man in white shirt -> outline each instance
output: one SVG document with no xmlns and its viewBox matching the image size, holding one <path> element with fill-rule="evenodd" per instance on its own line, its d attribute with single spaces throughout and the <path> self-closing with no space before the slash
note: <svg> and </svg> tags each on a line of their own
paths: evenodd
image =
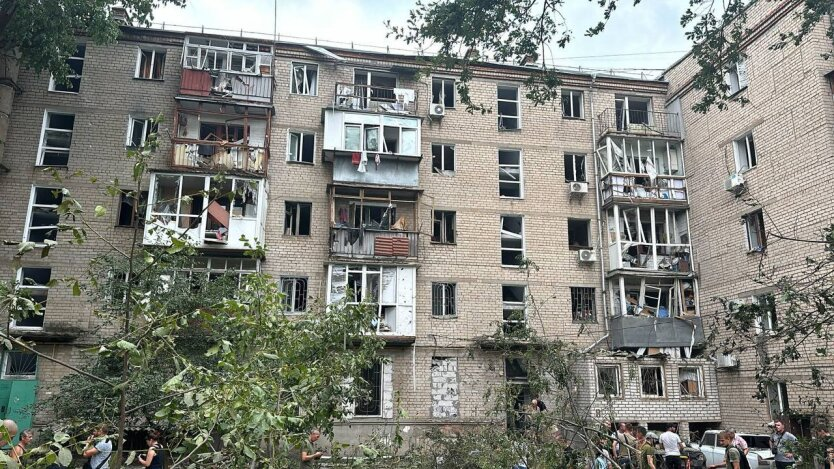
<svg viewBox="0 0 834 469">
<path fill-rule="evenodd" d="M 665 464 L 667 469 L 682 469 L 681 451 L 684 447 L 682 441 L 675 431 L 677 427 L 677 423 L 670 423 L 667 427 L 667 431 L 661 434 L 660 439 L 665 451 Z"/>
</svg>

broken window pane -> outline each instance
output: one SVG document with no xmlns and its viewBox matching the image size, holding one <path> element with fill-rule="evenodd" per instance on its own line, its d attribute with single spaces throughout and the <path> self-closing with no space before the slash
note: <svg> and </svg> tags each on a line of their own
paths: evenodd
<svg viewBox="0 0 834 469">
<path fill-rule="evenodd" d="M 565 182 L 586 182 L 585 161 L 585 155 L 577 154 L 564 154 L 565 178 Z"/>
<path fill-rule="evenodd" d="M 679 368 L 679 376 L 680 392 L 682 397 L 702 397 L 703 393 L 701 379 L 701 369 L 697 367 L 688 367 L 684 368 Z"/>
<path fill-rule="evenodd" d="M 499 195 L 503 197 L 509 197 L 518 198 L 522 197 L 522 180 L 521 157 L 521 152 L 517 150 L 499 150 L 498 154 L 499 162 Z"/>
<path fill-rule="evenodd" d="M 50 188 L 34 187 L 32 203 L 29 208 L 29 222 L 27 240 L 36 243 L 42 243 L 47 240 L 55 241 L 57 237 L 59 217 L 57 210 L 62 201 L 62 196 L 59 190 L 57 197 L 55 194 L 55 189 Z"/>
<path fill-rule="evenodd" d="M 455 149 L 454 145 L 432 144 L 432 166 L 433 172 L 440 173 L 454 173 L 455 169 Z"/>
<path fill-rule="evenodd" d="M 450 78 L 432 78 L 432 104 L 442 104 L 447 108 L 454 108 L 455 104 L 455 80 Z"/>
<path fill-rule="evenodd" d="M 37 355 L 31 352 L 15 351 L 6 351 L 4 361 L 3 378 L 26 379 L 35 379 L 37 370 Z"/>
<path fill-rule="evenodd" d="M 310 235 L 311 225 L 311 203 L 297 202 L 286 201 L 285 204 L 285 228 L 284 235 L 301 236 Z"/>
<path fill-rule="evenodd" d="M 501 216 L 501 253 L 502 265 L 511 266 L 520 266 L 523 255 L 523 226 L 522 217 L 518 216 Z"/>
<path fill-rule="evenodd" d="M 120 207 L 118 217 L 118 226 L 128 227 L 132 227 L 143 224 L 146 214 L 147 203 L 148 197 L 148 191 L 142 191 L 135 196 L 131 196 L 131 191 L 126 190 L 122 190 L 120 194 Z M 138 206 L 134 215 L 134 204 L 138 202 Z"/>
<path fill-rule="evenodd" d="M 293 72 L 291 78 L 291 93 L 295 94 L 315 96 L 317 93 L 317 79 L 318 69 L 317 65 L 311 64 L 307 64 L 293 63 Z"/>
<path fill-rule="evenodd" d="M 433 213 L 433 231 L 431 241 L 436 243 L 455 244 L 455 217 L 456 213 L 452 211 L 443 211 L 435 210 Z"/>
<path fill-rule="evenodd" d="M 524 330 L 526 322 L 526 313 L 525 290 L 525 286 L 509 285 L 502 285 L 502 297 L 504 329 L 505 333 L 510 334 L 520 332 Z"/>
<path fill-rule="evenodd" d="M 766 241 L 766 234 L 762 210 L 758 210 L 743 217 L 746 230 L 749 251 L 756 251 L 761 252 L 765 250 L 767 244 Z"/>
<path fill-rule="evenodd" d="M 581 91 L 566 90 L 562 90 L 562 100 L 563 116 L 571 118 L 583 118 L 583 95 Z"/>
<path fill-rule="evenodd" d="M 137 71 L 137 78 L 152 79 L 161 80 L 163 77 L 164 66 L 166 53 L 162 51 L 140 49 L 139 63 Z"/>
<path fill-rule="evenodd" d="M 299 132 L 289 132 L 289 140 L 287 160 L 292 162 L 313 163 L 314 161 L 315 134 Z"/>
<path fill-rule="evenodd" d="M 45 118 L 44 126 L 40 148 L 40 153 L 38 161 L 38 165 L 47 166 L 67 166 L 69 158 L 73 132 L 75 115 L 69 114 L 64 114 L 51 112 L 47 112 Z"/>
<path fill-rule="evenodd" d="M 640 366 L 641 386 L 641 394 L 644 396 L 653 396 L 662 397 L 664 394 L 663 379 L 663 371 L 662 367 L 656 366 Z"/>
<path fill-rule="evenodd" d="M 587 287 L 570 287 L 571 297 L 571 302 L 572 320 L 579 322 L 596 322 L 595 299 L 595 289 Z"/>
<path fill-rule="evenodd" d="M 380 143 L 379 136 L 379 126 L 366 126 L 364 130 L 365 134 L 365 151 L 380 151 L 379 144 Z"/>
<path fill-rule="evenodd" d="M 590 220 L 568 219 L 568 240 L 569 248 L 573 250 L 580 249 L 589 249 L 591 245 L 590 236 Z"/>
<path fill-rule="evenodd" d="M 501 130 L 514 130 L 520 128 L 520 114 L 519 91 L 518 87 L 498 86 L 497 90 L 498 104 L 498 128 Z"/>
<path fill-rule="evenodd" d="M 604 396 L 610 396 L 615 397 L 620 396 L 620 367 L 617 365 L 597 365 L 597 394 Z"/>
<path fill-rule="evenodd" d="M 19 328 L 42 328 L 43 326 L 47 303 L 49 284 L 51 277 L 51 268 L 31 267 L 24 267 L 20 269 L 19 278 L 19 289 L 26 292 L 30 295 L 32 301 L 37 305 L 37 312 L 33 311 L 26 311 L 26 317 L 15 318 L 13 321 L 13 326 Z"/>
<path fill-rule="evenodd" d="M 62 83 L 55 80 L 53 76 L 50 81 L 50 91 L 68 92 L 73 93 L 78 93 L 80 89 L 80 83 L 83 72 L 84 59 L 86 50 L 86 45 L 80 44 L 73 55 L 65 60 L 70 70 L 69 74 L 65 77 L 68 83 Z"/>
</svg>

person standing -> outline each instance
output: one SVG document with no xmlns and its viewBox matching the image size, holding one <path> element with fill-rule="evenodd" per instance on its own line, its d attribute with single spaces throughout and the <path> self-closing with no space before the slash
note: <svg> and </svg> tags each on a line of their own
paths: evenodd
<svg viewBox="0 0 834 469">
<path fill-rule="evenodd" d="M 12 448 L 9 455 L 13 460 L 19 463 L 22 461 L 20 459 L 26 451 L 26 447 L 33 439 L 33 430 L 27 429 L 21 433 L 20 440 L 16 446 Z"/>
<path fill-rule="evenodd" d="M 722 447 L 726 448 L 724 460 L 723 464 L 710 465 L 707 469 L 715 469 L 721 467 L 725 467 L 728 469 L 740 469 L 741 465 L 741 453 L 738 448 L 734 447 L 731 442 L 733 438 L 731 432 L 724 431 L 718 434 L 718 445 Z"/>
<path fill-rule="evenodd" d="M 682 441 L 676 432 L 677 426 L 676 422 L 668 424 L 666 432 L 662 433 L 659 438 L 664 448 L 665 460 L 666 469 L 682 469 L 681 451 L 683 450 L 684 446 Z"/>
<path fill-rule="evenodd" d="M 637 446 L 639 449 L 639 469 L 656 469 L 654 460 L 655 450 L 653 446 L 646 439 L 647 433 L 648 433 L 646 428 L 642 426 L 638 426 L 636 430 L 637 436 Z"/>
<path fill-rule="evenodd" d="M 164 456 L 162 452 L 163 448 L 159 441 L 161 435 L 159 431 L 155 430 L 150 430 L 146 438 L 146 444 L 148 445 L 148 449 L 146 455 L 141 455 L 137 458 L 140 465 L 152 469 L 163 469 L 163 460 Z"/>
<path fill-rule="evenodd" d="M 746 441 L 740 436 L 736 432 L 734 428 L 729 431 L 732 437 L 732 445 L 742 451 L 745 456 L 749 454 L 749 447 Z"/>
<path fill-rule="evenodd" d="M 310 432 L 308 439 L 304 443 L 300 451 L 300 468 L 310 468 L 315 467 L 316 462 L 322 457 L 324 453 L 316 450 L 315 443 L 320 437 L 320 430 L 314 430 Z"/>
<path fill-rule="evenodd" d="M 776 419 L 774 423 L 775 432 L 770 436 L 770 446 L 775 458 L 776 469 L 786 469 L 793 468 L 796 462 L 791 447 L 797 443 L 797 438 L 791 433 L 786 431 L 785 422 L 781 419 Z"/>
<path fill-rule="evenodd" d="M 614 440 L 612 443 L 612 451 L 613 458 L 616 462 L 620 455 L 620 441 L 623 441 L 626 430 L 626 422 L 620 422 L 615 432 L 612 436 Z"/>
<path fill-rule="evenodd" d="M 108 428 L 106 424 L 101 424 L 94 427 L 92 434 L 87 441 L 87 445 L 82 455 L 86 458 L 91 458 L 84 467 L 91 469 L 109 469 L 109 462 L 112 452 L 112 443 L 106 437 Z"/>
<path fill-rule="evenodd" d="M 14 420 L 8 419 L 2 420 L 2 425 L 9 437 L 8 441 L 4 435 L 0 435 L 0 447 L 4 446 L 8 443 L 17 435 L 18 431 L 18 426 Z"/>
<path fill-rule="evenodd" d="M 823 469 L 834 469 L 834 439 L 827 428 L 823 425 L 817 427 L 816 432 L 816 437 L 819 442 L 820 453 L 819 454 L 819 467 Z"/>
</svg>

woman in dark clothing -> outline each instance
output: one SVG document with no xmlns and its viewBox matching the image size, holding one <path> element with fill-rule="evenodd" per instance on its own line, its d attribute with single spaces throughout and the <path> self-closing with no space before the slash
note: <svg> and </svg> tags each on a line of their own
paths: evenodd
<svg viewBox="0 0 834 469">
<path fill-rule="evenodd" d="M 138 460 L 139 464 L 150 469 L 163 469 L 163 461 L 162 446 L 159 442 L 160 434 L 158 430 L 150 430 L 146 439 L 148 446 L 148 450 L 146 455 L 139 455 Z"/>
</svg>

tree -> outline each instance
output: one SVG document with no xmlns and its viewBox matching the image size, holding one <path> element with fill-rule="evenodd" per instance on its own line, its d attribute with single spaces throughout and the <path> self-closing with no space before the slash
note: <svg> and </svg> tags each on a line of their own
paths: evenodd
<svg viewBox="0 0 834 469">
<path fill-rule="evenodd" d="M 425 3 L 419 0 L 404 26 L 393 25 L 388 20 L 389 35 L 426 50 L 437 50 L 437 54 L 428 59 L 427 70 L 456 70 L 460 75 L 458 90 L 460 99 L 470 111 L 488 112 L 489 106 L 472 100 L 468 85 L 472 77 L 473 66 L 482 59 L 521 64 L 539 63 L 539 68 L 530 68 L 530 77 L 525 81 L 527 98 L 539 105 L 555 102 L 561 81 L 553 65 L 548 63 L 548 51 L 551 44 L 563 48 L 571 41 L 573 34 L 563 15 L 566 0 L 431 0 Z M 755 1 L 729 0 L 720 5 L 711 0 L 689 0 L 689 7 L 681 17 L 681 25 L 686 30 L 686 36 L 693 44 L 692 54 L 699 66 L 692 86 L 703 93 L 701 99 L 692 108 L 704 114 L 713 106 L 723 110 L 730 101 L 746 102 L 744 97 L 733 96 L 723 76 L 744 56 L 743 41 L 747 38 L 746 9 Z M 778 49 L 802 42 L 822 20 L 834 11 L 834 3 L 824 0 L 805 0 L 797 13 L 801 26 L 795 31 L 782 32 L 772 48 Z M 602 32 L 622 0 L 597 0 L 601 10 L 601 20 L 585 30 L 585 36 L 595 36 Z M 829 22 L 826 33 L 828 38 L 834 40 L 834 27 Z"/>
</svg>

